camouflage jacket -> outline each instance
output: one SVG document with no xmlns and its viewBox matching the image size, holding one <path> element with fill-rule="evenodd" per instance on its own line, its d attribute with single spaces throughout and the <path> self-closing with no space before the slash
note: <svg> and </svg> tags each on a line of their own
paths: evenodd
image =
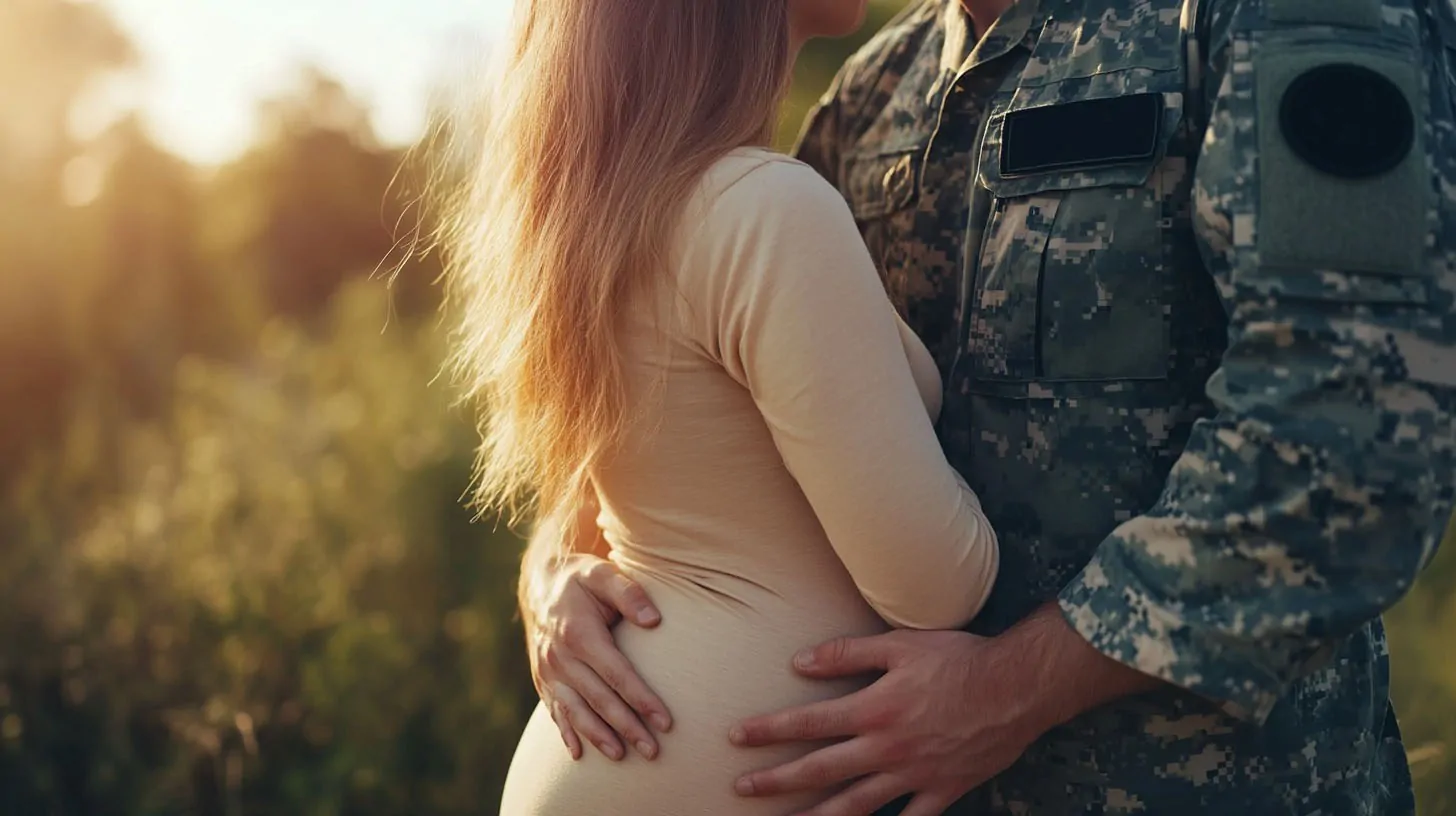
<svg viewBox="0 0 1456 816">
<path fill-rule="evenodd" d="M 896 301 L 936 355 L 947 382 L 940 432 L 949 457 L 979 495 L 1004 548 L 998 587 L 972 631 L 993 635 L 1054 598 L 1074 628 L 1105 654 L 1175 684 L 1169 690 L 1100 708 L 1045 736 L 1012 768 L 966 800 L 963 811 L 1024 814 L 1125 813 L 1412 813 L 1411 781 L 1388 697 L 1388 657 L 1379 615 L 1405 592 L 1435 550 L 1452 507 L 1456 465 L 1456 81 L 1456 29 L 1447 0 L 1202 0 L 1200 59 L 1185 60 L 1179 0 L 1020 0 L 977 41 L 957 0 L 924 0 L 903 13 L 847 64 L 806 124 L 797 153 L 843 191 Z"/>
</svg>

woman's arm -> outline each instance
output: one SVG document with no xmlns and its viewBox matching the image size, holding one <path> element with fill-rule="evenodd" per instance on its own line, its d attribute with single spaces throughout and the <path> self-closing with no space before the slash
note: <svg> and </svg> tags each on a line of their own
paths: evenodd
<svg viewBox="0 0 1456 816">
<path fill-rule="evenodd" d="M 523 554 L 518 593 L 520 612 L 528 630 L 533 627 L 537 609 L 545 606 L 550 596 L 549 590 L 566 556 L 579 555 L 605 560 L 609 552 L 609 547 L 596 522 L 598 507 L 595 502 L 586 502 L 570 516 L 575 519 L 570 528 L 578 533 L 564 543 L 562 537 L 568 528 L 561 514 L 551 514 L 543 517 L 530 538 Z"/>
<path fill-rule="evenodd" d="M 596 503 L 585 504 L 575 512 L 575 525 L 564 525 L 561 513 L 545 516 L 525 548 L 518 593 L 534 683 L 574 758 L 582 756 L 584 738 L 613 760 L 622 758 L 629 743 L 645 757 L 655 757 L 658 747 L 652 731 L 664 732 L 671 728 L 670 713 L 617 648 L 610 628 L 624 618 L 646 628 L 656 626 L 661 617 L 644 590 L 606 559 L 607 545 L 596 522 Z M 575 531 L 568 542 L 561 541 L 567 531 Z"/>
<path fill-rule="evenodd" d="M 912 373 L 895 314 L 842 197 L 807 166 L 785 159 L 765 162 L 720 193 L 689 249 L 683 289 L 707 303 L 700 332 L 704 349 L 751 392 L 783 458 L 864 597 L 891 625 L 935 629 L 961 627 L 981 608 L 995 578 L 998 544 L 977 500 L 946 461 Z"/>
</svg>

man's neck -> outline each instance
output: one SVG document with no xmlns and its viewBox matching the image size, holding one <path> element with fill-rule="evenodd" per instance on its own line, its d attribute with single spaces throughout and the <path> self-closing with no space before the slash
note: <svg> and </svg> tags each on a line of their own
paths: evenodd
<svg viewBox="0 0 1456 816">
<path fill-rule="evenodd" d="M 972 19 L 977 39 L 984 35 L 987 29 L 1009 8 L 1014 4 L 1017 0 L 960 0 L 961 5 Z"/>
</svg>

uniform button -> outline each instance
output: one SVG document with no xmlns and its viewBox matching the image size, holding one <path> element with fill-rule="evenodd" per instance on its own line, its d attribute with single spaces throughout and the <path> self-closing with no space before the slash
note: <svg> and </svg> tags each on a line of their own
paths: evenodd
<svg viewBox="0 0 1456 816">
<path fill-rule="evenodd" d="M 885 190 L 891 201 L 899 203 L 909 198 L 913 191 L 914 182 L 913 173 L 913 157 L 908 154 L 903 156 L 886 172 L 882 181 Z"/>
</svg>

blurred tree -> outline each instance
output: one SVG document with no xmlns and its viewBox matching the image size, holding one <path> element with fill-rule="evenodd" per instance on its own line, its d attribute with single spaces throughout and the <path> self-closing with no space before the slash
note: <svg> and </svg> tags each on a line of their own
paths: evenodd
<svg viewBox="0 0 1456 816">
<path fill-rule="evenodd" d="M 319 311 L 342 281 L 361 270 L 374 270 L 389 253 L 396 240 L 383 194 L 400 165 L 400 154 L 380 148 L 370 125 L 367 109 L 348 95 L 339 83 L 312 69 L 305 71 L 297 93 L 265 101 L 261 107 L 262 136 L 257 146 L 237 167 L 254 175 L 256 206 L 265 214 L 250 241 L 265 271 L 265 289 L 273 307 L 283 313 L 303 316 Z"/>
<path fill-rule="evenodd" d="M 111 128 L 91 150 L 105 156 L 106 174 L 102 190 L 89 209 L 105 245 L 94 279 L 72 287 L 78 321 L 71 334 L 83 337 L 82 359 L 97 368 L 87 376 L 110 378 L 129 405 L 145 413 L 156 412 L 169 391 L 172 370 L 183 352 L 212 347 L 215 307 L 196 249 L 198 192 L 194 169 L 152 144 L 136 117 L 127 117 Z"/>
<path fill-rule="evenodd" d="M 35 181 L 38 188 L 51 185 L 75 146 L 70 129 L 70 119 L 76 104 L 108 72 L 134 66 L 138 56 L 130 42 L 100 4 L 75 0 L 6 0 L 0 7 L 0 181 Z"/>
<path fill-rule="evenodd" d="M 36 440 L 56 433 L 64 419 L 63 405 L 78 383 L 65 313 L 69 282 L 92 273 L 96 238 L 82 215 L 66 204 L 62 179 L 82 147 L 68 130 L 72 113 L 98 81 L 112 72 L 134 66 L 137 53 L 98 4 L 57 0 L 5 0 L 0 3 L 0 405 L 4 405 L 6 422 L 0 425 L 0 487 Z"/>
</svg>

